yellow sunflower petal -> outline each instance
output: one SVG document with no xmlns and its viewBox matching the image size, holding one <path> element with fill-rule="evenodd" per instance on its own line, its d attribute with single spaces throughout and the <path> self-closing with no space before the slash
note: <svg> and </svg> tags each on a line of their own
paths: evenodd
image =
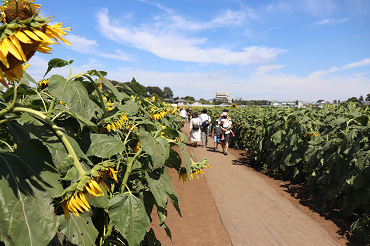
<svg viewBox="0 0 370 246">
<path fill-rule="evenodd" d="M 8 68 L 9 68 L 9 64 L 8 61 L 2 51 L 0 51 L 0 60 L 3 64 L 5 66 Z"/>
<path fill-rule="evenodd" d="M 99 185 L 95 180 L 91 179 L 90 182 L 90 186 L 91 188 L 91 184 L 100 192 L 98 193 L 103 193 L 103 195 L 104 195 L 103 191 Z"/>
<path fill-rule="evenodd" d="M 110 172 L 110 176 L 118 183 L 118 181 L 116 173 L 118 173 L 118 171 L 116 171 L 112 168 L 109 168 Z"/>
<path fill-rule="evenodd" d="M 74 195 L 70 198 L 72 206 L 77 209 L 81 212 L 83 212 L 83 209 L 81 208 L 79 200 L 76 195 Z"/>
<path fill-rule="evenodd" d="M 100 184 L 102 184 L 103 187 L 108 191 L 109 191 L 109 188 L 104 181 L 101 181 Z"/>
<path fill-rule="evenodd" d="M 65 202 L 67 201 L 63 202 L 62 206 L 64 213 L 65 219 L 68 219 L 70 216 L 69 211 L 67 207 L 67 202 Z"/>
<path fill-rule="evenodd" d="M 85 193 L 84 193 L 91 202 L 91 197 L 89 193 L 87 192 Z"/>
<path fill-rule="evenodd" d="M 14 34 L 22 43 L 31 44 L 34 42 L 26 35 L 21 31 L 15 31 Z"/>
<path fill-rule="evenodd" d="M 29 30 L 23 30 L 24 33 L 29 37 L 34 40 L 38 41 L 42 41 L 38 36 L 31 31 Z"/>
<path fill-rule="evenodd" d="M 23 61 L 26 62 L 27 62 L 27 59 L 24 53 L 20 43 L 18 39 L 15 35 L 14 35 L 10 37 L 10 40 L 17 50 L 18 52 L 21 56 Z"/>
<path fill-rule="evenodd" d="M 98 193 L 94 190 L 96 189 L 91 189 L 88 183 L 85 187 L 86 189 L 94 198 L 98 196 L 100 196 L 102 195 Z"/>
<path fill-rule="evenodd" d="M 77 193 L 75 197 L 78 202 L 78 203 L 80 206 L 82 208 L 87 211 L 89 211 L 89 208 L 86 206 L 85 201 L 88 204 L 86 200 L 86 199 L 82 193 Z M 81 197 L 83 197 L 84 201 L 83 201 Z"/>
<path fill-rule="evenodd" d="M 45 42 L 55 44 L 59 44 L 50 39 L 47 35 L 40 31 L 36 29 L 35 29 L 33 30 L 32 30 L 34 34 L 35 34 L 39 37 Z"/>
<path fill-rule="evenodd" d="M 23 60 L 17 49 L 13 44 L 8 38 L 4 38 L 2 44 L 3 47 L 5 48 L 14 56 L 19 60 Z"/>
</svg>

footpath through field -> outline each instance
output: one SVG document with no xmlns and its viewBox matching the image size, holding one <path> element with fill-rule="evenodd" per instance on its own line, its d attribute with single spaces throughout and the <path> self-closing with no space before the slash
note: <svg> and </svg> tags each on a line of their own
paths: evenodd
<svg viewBox="0 0 370 246">
<path fill-rule="evenodd" d="M 211 169 L 205 168 L 204 171 L 209 189 L 213 197 L 222 222 L 230 236 L 233 246 L 260 245 L 323 245 L 327 246 L 334 245 L 338 245 L 332 238 L 327 231 L 311 218 L 299 210 L 286 199 L 281 196 L 273 189 L 252 170 L 248 167 L 239 165 L 233 165 L 237 159 L 231 155 L 222 155 L 220 146 L 218 151 L 214 151 L 209 147 L 213 146 L 213 140 L 209 138 L 208 148 L 197 147 L 192 149 L 198 159 L 207 158 L 212 168 Z M 185 126 L 185 130 L 189 128 Z"/>
<path fill-rule="evenodd" d="M 189 182 L 178 181 L 178 176 L 176 172 L 170 170 L 170 174 L 175 186 L 175 190 L 179 195 L 182 218 L 177 215 L 173 207 L 170 204 L 166 223 L 172 231 L 173 241 L 169 240 L 165 234 L 163 229 L 158 226 L 159 222 L 157 216 L 153 216 L 152 228 L 163 245 L 174 245 L 178 246 L 187 245 L 207 245 L 260 246 L 288 245 L 295 246 L 317 246 L 321 245 L 325 246 L 338 245 L 324 228 L 311 218 L 299 210 L 291 203 L 279 194 L 251 169 L 243 165 L 237 165 L 238 158 L 231 155 L 222 155 L 220 145 L 219 150 L 212 151 L 213 141 L 210 136 L 207 148 L 198 147 L 194 148 L 189 146 L 188 149 L 196 155 L 196 162 L 203 158 L 208 158 L 211 169 L 204 167 L 205 178 L 194 179 Z M 183 132 L 188 136 L 189 123 L 186 123 Z"/>
</svg>

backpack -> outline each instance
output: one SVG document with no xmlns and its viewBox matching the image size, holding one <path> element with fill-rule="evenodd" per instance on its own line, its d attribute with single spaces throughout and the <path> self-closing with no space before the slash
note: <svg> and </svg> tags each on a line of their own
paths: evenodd
<svg viewBox="0 0 370 246">
<path fill-rule="evenodd" d="M 207 120 L 205 120 L 202 124 L 202 128 L 204 129 L 208 127 L 210 124 L 211 123 Z"/>
<path fill-rule="evenodd" d="M 195 130 L 199 130 L 199 124 L 197 123 L 193 123 L 192 129 Z"/>
</svg>

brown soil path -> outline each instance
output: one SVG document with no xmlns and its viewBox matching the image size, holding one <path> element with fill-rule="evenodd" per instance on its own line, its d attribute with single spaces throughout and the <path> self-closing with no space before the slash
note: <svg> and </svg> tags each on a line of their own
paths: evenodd
<svg viewBox="0 0 370 246">
<path fill-rule="evenodd" d="M 184 218 L 179 217 L 172 205 L 169 205 L 169 215 L 166 219 L 166 224 L 172 230 L 173 241 L 169 240 L 163 229 L 158 226 L 159 221 L 153 212 L 153 221 L 152 226 L 158 239 L 165 245 L 279 245 L 338 245 L 329 234 L 323 227 L 295 206 L 269 185 L 264 180 L 259 173 L 243 165 L 234 165 L 239 161 L 239 157 L 235 157 L 231 154 L 226 156 L 207 148 L 197 148 L 189 147 L 189 151 L 193 151 L 197 158 L 194 159 L 208 158 L 212 169 L 204 169 L 206 178 L 195 179 L 185 183 L 179 182 L 176 172 L 170 172 L 176 191 L 179 195 L 181 203 L 180 207 Z M 209 137 L 209 146 L 214 144 Z M 342 241 L 339 245 L 346 245 Z M 189 129 L 186 124 L 184 129 Z"/>
</svg>

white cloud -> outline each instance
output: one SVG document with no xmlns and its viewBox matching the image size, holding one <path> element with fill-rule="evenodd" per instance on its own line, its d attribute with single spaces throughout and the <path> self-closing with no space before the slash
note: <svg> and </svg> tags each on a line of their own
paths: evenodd
<svg viewBox="0 0 370 246">
<path fill-rule="evenodd" d="M 343 70 L 345 70 L 349 69 L 363 66 L 367 66 L 370 65 L 370 58 L 366 58 L 362 60 L 361 61 L 348 64 L 343 66 L 339 68 L 334 66 L 335 67 L 331 67 L 329 70 L 323 71 L 325 70 L 316 71 L 310 74 L 309 76 L 312 77 L 316 77 L 321 76 L 325 74 L 331 73 Z"/>
<path fill-rule="evenodd" d="M 91 54 L 96 55 L 100 57 L 115 59 L 125 61 L 134 61 L 130 56 L 118 49 L 115 54 L 108 53 L 100 51 L 100 50 L 96 48 L 99 46 L 96 41 L 97 40 L 90 40 L 85 37 L 81 37 L 78 35 L 69 34 L 71 35 L 68 35 L 68 40 L 71 44 L 70 46 L 66 45 L 64 46 L 79 53 L 86 54 Z"/>
<path fill-rule="evenodd" d="M 359 73 L 352 76 L 339 76 L 329 75 L 324 78 L 311 76 L 299 77 L 290 74 L 276 73 L 265 73 L 273 70 L 280 69 L 283 65 L 270 65 L 266 66 L 260 66 L 254 74 L 244 78 L 233 76 L 229 71 L 222 69 L 218 70 L 212 69 L 206 72 L 185 72 L 181 73 L 169 72 L 165 73 L 161 72 L 130 68 L 109 68 L 105 70 L 109 73 L 106 78 L 124 82 L 129 81 L 134 77 L 140 83 L 146 86 L 155 85 L 161 87 L 170 86 L 176 96 L 185 96 L 190 95 L 196 98 L 203 98 L 208 99 L 215 98 L 215 91 L 229 91 L 231 98 L 240 97 L 247 100 L 265 99 L 268 100 L 301 100 L 311 102 L 321 99 L 331 101 L 335 99 L 345 100 L 349 97 L 362 95 L 365 91 L 370 89 L 370 79 L 362 76 L 367 73 Z M 26 71 L 37 81 L 41 79 L 47 68 L 47 61 L 37 54 L 30 61 L 31 67 Z M 91 69 L 91 65 L 100 65 L 96 60 L 90 60 L 88 64 L 80 66 L 72 66 L 73 74 L 86 72 L 86 68 Z M 60 68 L 52 70 L 49 75 L 59 74 L 67 78 L 69 74 L 69 67 Z M 350 66 L 360 66 L 367 62 L 360 62 Z M 265 71 L 263 77 L 257 72 Z"/>
<path fill-rule="evenodd" d="M 352 19 L 353 18 L 343 18 L 341 19 L 336 20 L 330 19 L 325 19 L 321 21 L 315 22 L 315 24 L 338 24 L 346 22 Z"/>
<path fill-rule="evenodd" d="M 261 46 L 254 46 L 241 48 L 242 51 L 233 51 L 229 49 L 220 47 L 216 48 L 211 47 L 207 48 L 200 48 L 199 45 L 206 45 L 208 39 L 204 38 L 189 38 L 169 30 L 159 31 L 154 29 L 142 27 L 131 27 L 119 26 L 117 22 L 111 21 L 108 15 L 108 11 L 105 9 L 98 13 L 98 21 L 100 26 L 105 27 L 100 29 L 103 35 L 112 40 L 143 50 L 150 52 L 162 58 L 172 60 L 206 63 L 215 63 L 227 65 L 232 64 L 236 64 L 245 65 L 253 63 L 260 63 L 264 62 L 275 61 L 276 55 L 287 52 L 279 48 L 269 48 Z"/>
<path fill-rule="evenodd" d="M 267 72 L 274 70 L 280 69 L 284 67 L 286 65 L 267 65 L 265 66 L 259 66 L 256 71 L 255 73 L 256 75 L 265 76 Z"/>
</svg>

